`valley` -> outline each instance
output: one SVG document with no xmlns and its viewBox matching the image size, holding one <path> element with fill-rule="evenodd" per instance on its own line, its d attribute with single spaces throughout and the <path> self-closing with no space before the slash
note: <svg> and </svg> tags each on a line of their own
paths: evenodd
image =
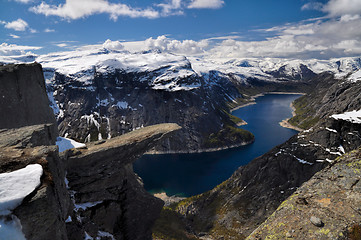
<svg viewBox="0 0 361 240">
<path fill-rule="evenodd" d="M 57 223 L 60 230 L 56 233 L 64 239 L 77 239 L 85 234 L 102 239 L 103 231 L 116 238 L 150 239 L 152 234 L 154 239 L 238 239 L 269 234 L 261 229 L 259 234 L 253 233 L 290 196 L 316 173 L 333 165 L 339 157 L 359 147 L 361 130 L 357 116 L 361 103 L 359 73 L 360 65 L 359 58 L 334 59 L 329 61 L 267 59 L 263 61 L 254 59 L 213 60 L 182 56 L 156 51 L 133 53 L 102 48 L 29 57 L 24 62 L 37 60 L 43 65 L 44 80 L 39 72 L 39 65 L 30 66 L 28 71 L 19 72 L 17 67 L 29 65 L 10 65 L 2 71 L 15 79 L 26 79 L 34 70 L 37 75 L 34 81 L 45 82 L 39 91 L 46 92 L 55 120 L 49 113 L 43 96 L 37 100 L 47 118 L 34 118 L 33 122 L 4 121 L 3 125 L 11 124 L 13 128 L 48 122 L 51 139 L 45 143 L 36 140 L 34 146 L 54 145 L 54 136 L 59 135 L 85 144 L 85 149 L 64 151 L 58 157 L 51 147 L 47 150 L 60 172 L 51 171 L 57 181 L 53 191 L 59 191 L 55 197 L 49 192 L 40 199 L 59 199 L 61 210 Z M 188 198 L 162 208 L 163 203 L 146 192 L 143 187 L 152 192 L 165 192 L 171 195 L 177 194 Z M 21 104 L 26 91 L 26 81 L 21 80 L 18 87 L 3 93 L 18 96 L 15 102 L 24 114 L 34 106 Z M 165 128 L 163 136 L 148 135 L 150 125 L 176 123 L 169 132 Z M 143 140 L 117 145 L 116 139 L 144 132 Z M 26 225 L 25 217 L 29 212 L 26 203 L 14 211 Z M 303 130 L 299 132 L 281 127 L 278 123 L 289 117 L 288 123 Z M 134 168 L 144 179 L 144 183 L 133 171 L 133 162 L 145 152 L 159 154 L 146 156 L 134 164 Z M 12 58 L 7 56 L 0 59 L 4 63 L 24 61 L 21 57 Z M 138 234 L 131 225 L 135 218 L 143 228 Z M 301 92 L 307 95 L 272 94 L 272 92 Z M 334 222 L 343 232 L 347 233 L 348 225 Z M 28 224 L 25 233 L 30 240 L 33 234 Z M 295 117 L 291 115 L 290 102 L 295 106 Z M 26 145 L 24 151 L 28 154 L 33 145 Z M 105 221 L 101 220 L 106 213 L 113 212 Z M 150 214 L 143 218 L 138 214 L 143 211 Z M 236 155 L 243 150 L 246 158 Z M 178 181 L 186 176 L 187 182 Z M 4 165 L 4 170 L 8 171 L 10 166 Z M 357 154 L 352 159 L 357 162 Z M 247 125 L 238 126 L 245 121 Z M 42 219 L 38 220 L 40 229 Z"/>
</svg>

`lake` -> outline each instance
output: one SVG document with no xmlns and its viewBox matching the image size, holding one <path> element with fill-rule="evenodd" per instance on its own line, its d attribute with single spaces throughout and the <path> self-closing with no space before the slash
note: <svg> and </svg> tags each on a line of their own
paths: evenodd
<svg viewBox="0 0 361 240">
<path fill-rule="evenodd" d="M 234 111 L 232 114 L 246 121 L 248 124 L 240 127 L 251 132 L 255 135 L 255 142 L 251 144 L 233 149 L 207 153 L 179 154 L 145 155 L 134 163 L 134 171 L 143 179 L 145 189 L 152 193 L 166 192 L 168 196 L 174 195 L 187 197 L 205 192 L 213 188 L 230 177 L 235 170 L 240 166 L 248 164 L 251 160 L 265 153 L 274 147 L 284 142 L 297 133 L 297 131 L 281 127 L 278 123 L 283 120 L 292 116 L 292 110 L 290 107 L 290 103 L 302 95 L 292 94 L 267 94 L 256 99 L 256 104 L 247 106 Z"/>
</svg>

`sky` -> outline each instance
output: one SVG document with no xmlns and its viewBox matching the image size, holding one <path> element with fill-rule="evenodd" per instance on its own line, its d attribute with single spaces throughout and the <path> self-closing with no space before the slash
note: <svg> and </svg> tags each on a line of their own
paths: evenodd
<svg viewBox="0 0 361 240">
<path fill-rule="evenodd" d="M 187 55 L 205 55 L 213 57 L 238 58 L 278 57 L 283 58 L 314 58 L 325 59 L 361 55 L 361 0 L 194 0 L 29 0 L 0 0 L 0 55 L 23 54 L 27 52 L 42 54 L 51 52 L 72 50 L 89 45 L 111 44 L 123 49 L 135 51 L 154 49 Z"/>
</svg>

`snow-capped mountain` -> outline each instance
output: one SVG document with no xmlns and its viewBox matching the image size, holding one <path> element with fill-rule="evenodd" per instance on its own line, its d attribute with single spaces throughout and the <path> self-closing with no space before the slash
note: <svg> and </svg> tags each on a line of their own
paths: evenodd
<svg viewBox="0 0 361 240">
<path fill-rule="evenodd" d="M 325 60 L 296 60 L 267 58 L 263 59 L 231 59 L 203 57 L 187 57 L 159 51 L 133 52 L 106 48 L 99 46 L 83 48 L 73 51 L 52 53 L 38 56 L 31 55 L 17 56 L 0 56 L 0 62 L 7 63 L 29 62 L 36 61 L 42 64 L 46 81 L 50 103 L 57 117 L 61 135 L 73 138 L 81 142 L 109 138 L 148 125 L 166 122 L 176 122 L 184 128 L 175 139 L 165 144 L 158 150 L 183 150 L 194 151 L 205 147 L 210 134 L 216 133 L 230 125 L 234 126 L 228 114 L 229 108 L 247 100 L 247 94 L 269 91 L 306 91 L 311 88 L 315 77 L 322 72 L 327 72 L 340 79 L 346 76 L 352 81 L 360 78 L 361 58 L 349 58 Z"/>
</svg>

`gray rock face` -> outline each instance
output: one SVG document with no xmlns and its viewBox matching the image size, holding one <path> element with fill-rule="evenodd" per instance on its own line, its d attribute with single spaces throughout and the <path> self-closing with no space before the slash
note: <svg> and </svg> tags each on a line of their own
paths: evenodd
<svg viewBox="0 0 361 240">
<path fill-rule="evenodd" d="M 18 207 L 14 210 L 14 214 L 20 219 L 23 231 L 27 239 L 67 239 L 64 218 L 66 216 L 71 203 L 64 181 L 64 166 L 61 161 L 58 154 L 58 150 L 56 146 L 49 146 L 54 136 L 51 135 L 49 129 L 54 129 L 46 125 L 36 125 L 16 129 L 2 130 L 0 134 L 0 172 L 13 171 L 35 163 L 42 165 L 44 173 L 41 179 L 41 186 L 23 200 L 23 204 Z"/>
<path fill-rule="evenodd" d="M 287 232 L 292 231 L 292 238 L 297 239 L 359 239 L 359 227 L 361 223 L 360 207 L 361 205 L 361 192 L 359 187 L 357 187 L 361 179 L 360 169 L 361 165 L 361 149 L 357 149 L 343 155 L 332 164 L 314 175 L 310 180 L 305 183 L 299 188 L 285 201 L 277 209 L 267 220 L 250 235 L 247 239 L 266 239 L 270 238 L 283 239 L 287 237 Z"/>
<path fill-rule="evenodd" d="M 116 239 L 151 239 L 151 226 L 158 216 L 164 203 L 145 191 L 140 180 L 133 171 L 131 164 L 147 150 L 179 128 L 177 124 L 162 124 L 148 127 L 108 140 L 89 144 L 86 149 L 70 150 L 59 156 L 57 147 L 43 144 L 51 142 L 51 136 L 48 131 L 48 126 L 40 125 L 7 130 L 1 130 L 0 135 L 0 172 L 13 171 L 34 163 L 42 164 L 44 171 L 41 181 L 41 186 L 24 199 L 23 203 L 14 210 L 14 214 L 20 219 L 26 239 L 83 239 L 86 234 L 95 238 L 106 239 L 104 233 L 113 235 Z M 37 136 L 47 136 L 50 138 L 37 142 Z"/>
<path fill-rule="evenodd" d="M 164 203 L 161 200 L 154 197 L 145 191 L 138 177 L 134 174 L 131 164 L 146 151 L 172 132 L 181 128 L 175 124 L 161 124 L 148 127 L 117 137 L 104 141 L 100 144 L 96 143 L 87 144 L 87 149 L 80 149 L 73 152 L 69 152 L 67 163 L 67 179 L 69 182 L 69 190 L 72 194 L 72 198 L 76 206 L 91 206 L 84 209 L 77 209 L 71 214 L 73 221 L 68 228 L 75 229 L 78 225 L 83 227 L 77 231 L 83 230 L 94 238 L 98 236 L 99 231 L 104 231 L 110 233 L 117 239 L 151 239 L 151 227 L 153 223 L 157 218 Z M 68 234 L 69 239 L 76 239 L 72 230 Z"/>
<path fill-rule="evenodd" d="M 49 102 L 46 93 L 45 83 L 41 66 L 40 64 L 35 63 L 33 64 L 28 64 L 12 65 L 12 64 L 0 66 L 0 110 L 1 114 L 0 123 L 0 129 L 5 128 L 15 128 L 46 123 L 55 123 L 55 119 L 50 107 L 49 106 Z"/>
<path fill-rule="evenodd" d="M 278 205 L 317 172 L 334 162 L 336 158 L 343 154 L 343 149 L 347 152 L 358 148 L 361 144 L 361 129 L 360 125 L 341 120 L 337 120 L 328 117 L 336 113 L 340 113 L 341 109 L 349 111 L 359 109 L 359 105 L 353 103 L 360 101 L 359 84 L 335 83 L 337 85 L 342 85 L 342 92 L 349 94 L 337 94 L 339 89 L 334 86 L 328 87 L 326 91 L 327 100 L 323 106 L 314 110 L 329 109 L 328 114 L 324 116 L 317 125 L 310 129 L 302 132 L 262 156 L 255 159 L 245 166 L 240 167 L 229 179 L 212 190 L 193 199 L 188 200 L 176 210 L 188 218 L 187 222 L 194 232 L 209 232 L 216 239 L 225 235 L 231 239 L 235 239 L 240 236 L 247 236 L 260 224 L 277 209 Z M 340 98 L 345 100 L 339 105 Z M 315 93 L 321 91 L 316 88 Z M 331 107 L 336 105 L 335 110 Z M 314 101 L 319 101 L 317 97 Z M 328 96 L 336 96 L 331 98 Z"/>
<path fill-rule="evenodd" d="M 17 170 L 33 163 L 41 164 L 44 172 L 41 178 L 41 185 L 23 200 L 22 204 L 16 208 L 13 212 L 21 222 L 24 235 L 30 240 L 67 239 L 83 239 L 87 236 L 91 236 L 97 239 L 151 239 L 151 227 L 164 203 L 145 191 L 140 180 L 132 170 L 132 163 L 140 156 L 172 133 L 181 128 L 175 124 L 164 124 L 140 129 L 113 139 L 89 144 L 86 149 L 77 150 L 73 149 L 59 155 L 58 148 L 54 145 L 58 133 L 54 124 L 54 118 L 49 108 L 49 103 L 46 95 L 44 81 L 40 65 L 36 64 L 28 65 L 9 65 L 0 67 L 0 92 L 5 100 L 0 102 L 0 112 L 6 114 L 0 120 L 0 128 L 12 128 L 0 130 L 0 173 Z"/>
</svg>

